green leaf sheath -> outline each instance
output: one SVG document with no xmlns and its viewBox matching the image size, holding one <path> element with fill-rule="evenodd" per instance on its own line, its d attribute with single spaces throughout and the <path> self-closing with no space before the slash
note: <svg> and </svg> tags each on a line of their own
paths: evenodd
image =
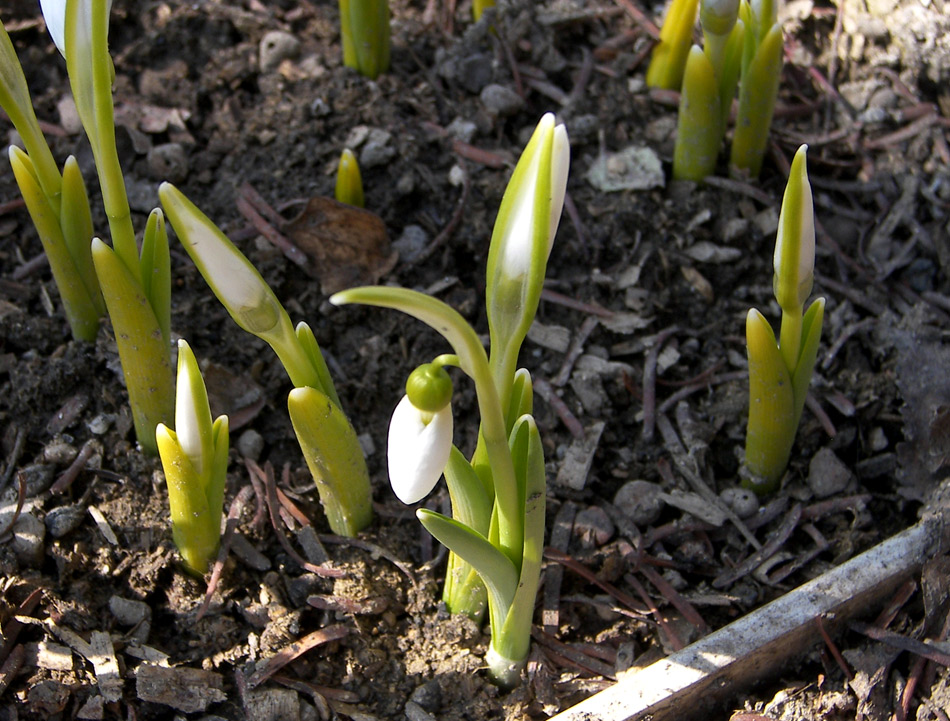
<svg viewBox="0 0 950 721">
<path fill-rule="evenodd" d="M 157 428 L 157 443 L 160 448 L 169 500 L 173 539 L 188 568 L 198 576 L 206 573 L 218 550 L 220 535 L 221 504 L 212 507 L 211 502 L 224 494 L 215 494 L 214 499 L 209 499 L 205 489 L 197 481 L 197 475 L 189 459 L 183 452 L 174 432 L 163 425 Z"/>
<path fill-rule="evenodd" d="M 787 465 L 795 435 L 795 400 L 791 377 L 776 343 L 773 330 L 763 315 L 753 308 L 747 316 L 746 329 L 750 384 L 749 416 L 745 453 L 746 485 L 759 493 L 768 493 L 775 490 Z"/>
<path fill-rule="evenodd" d="M 374 79 L 388 70 L 390 58 L 390 22 L 388 0 L 340 0 L 341 31 L 344 55 L 344 64 L 359 71 L 364 76 Z"/>
<path fill-rule="evenodd" d="M 776 24 L 769 31 L 755 53 L 740 81 L 739 105 L 731 152 L 731 165 L 734 172 L 756 178 L 761 170 L 780 82 L 783 62 L 783 36 L 781 27 Z"/>
<path fill-rule="evenodd" d="M 683 87 L 678 117 L 677 134 L 674 152 L 673 173 L 675 179 L 700 181 L 714 172 L 721 141 L 722 133 L 719 121 L 721 116 L 720 107 L 719 88 L 714 69 L 706 54 L 695 44 L 689 53 L 683 81 Z"/>
<path fill-rule="evenodd" d="M 170 351 L 151 306 L 138 281 L 113 249 L 97 238 L 92 241 L 92 255 L 114 330 L 120 358 L 126 382 L 137 438 L 144 451 L 152 455 L 156 454 L 155 431 L 158 422 L 170 424 L 174 410 L 174 384 L 170 358 Z"/>
<path fill-rule="evenodd" d="M 646 75 L 647 86 L 676 90 L 680 88 L 689 50 L 692 44 L 692 33 L 695 25 L 699 0 L 672 0 L 668 12 L 661 29 L 659 42 L 654 48 Z"/>
<path fill-rule="evenodd" d="M 45 196 L 54 206 L 59 196 L 61 185 L 61 177 L 55 161 L 38 123 L 25 77 L 11 40 L 4 26 L 0 22 L 0 105 L 9 117 L 21 139 L 35 167 L 35 173 Z"/>
<path fill-rule="evenodd" d="M 470 464 L 458 448 L 453 445 L 444 473 L 452 504 L 452 517 L 484 536 L 488 535 L 492 509 L 492 501 L 488 496 L 482 483 Z M 470 564 L 458 557 L 454 552 L 450 552 L 443 595 L 443 599 L 451 613 L 463 613 L 476 620 L 480 619 L 484 611 L 486 602 L 484 585 Z"/>
<path fill-rule="evenodd" d="M 543 448 L 536 424 L 531 416 L 525 415 L 516 423 L 511 436 L 511 449 L 524 500 L 524 545 L 518 587 L 503 625 L 498 630 L 493 624 L 491 648 L 495 652 L 489 656 L 490 671 L 500 684 L 509 688 L 515 686 L 520 678 L 520 672 L 526 662 L 530 646 L 530 634 L 542 564 L 546 498 L 546 479 Z"/>
<path fill-rule="evenodd" d="M 339 407 L 326 395 L 311 387 L 299 387 L 291 391 L 287 402 L 292 423 L 309 469 L 315 482 L 330 526 L 334 533 L 345 536 L 354 536 L 372 521 L 372 495 L 367 467 L 355 431 Z"/>
<path fill-rule="evenodd" d="M 467 526 L 428 509 L 418 509 L 416 513 L 417 517 L 428 532 L 440 542 L 470 564 L 477 571 L 484 582 L 488 592 L 490 621 L 492 628 L 501 628 L 515 595 L 518 583 L 518 572 L 506 555 L 496 548 L 483 536 Z"/>
<path fill-rule="evenodd" d="M 10 158 L 16 180 L 49 261 L 54 280 L 62 298 L 65 312 L 74 338 L 90 342 L 95 340 L 99 326 L 100 308 L 96 300 L 102 301 L 91 295 L 71 254 L 60 223 L 59 213 L 51 206 L 40 185 L 31 161 L 27 154 L 11 145 Z"/>
</svg>

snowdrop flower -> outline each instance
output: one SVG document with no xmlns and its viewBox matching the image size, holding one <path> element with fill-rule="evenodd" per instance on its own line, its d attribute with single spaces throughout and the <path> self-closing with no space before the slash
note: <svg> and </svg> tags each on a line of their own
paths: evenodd
<svg viewBox="0 0 950 721">
<path fill-rule="evenodd" d="M 423 364 L 411 374 L 407 383 L 407 393 L 398 404 L 391 419 L 388 443 L 388 462 L 391 485 L 398 498 L 407 505 L 416 503 L 430 493 L 437 483 L 448 461 L 452 446 L 453 419 L 450 401 L 452 390 L 451 380 L 445 370 L 439 364 Z"/>
<path fill-rule="evenodd" d="M 807 175 L 806 160 L 807 145 L 802 145 L 793 160 L 780 214 L 773 261 L 774 267 L 774 293 L 782 310 L 800 309 L 810 293 L 814 278 L 815 248 L 815 232 L 812 194 Z"/>
<path fill-rule="evenodd" d="M 66 0 L 40 0 L 41 11 L 44 17 L 48 31 L 54 43 L 59 50 L 61 54 L 65 56 Z M 107 0 L 107 7 L 111 13 L 112 0 Z"/>
</svg>

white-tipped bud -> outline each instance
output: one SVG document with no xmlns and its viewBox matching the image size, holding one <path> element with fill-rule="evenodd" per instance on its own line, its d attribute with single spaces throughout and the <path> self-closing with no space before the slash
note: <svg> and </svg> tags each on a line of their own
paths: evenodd
<svg viewBox="0 0 950 721">
<path fill-rule="evenodd" d="M 393 412 L 389 431 L 388 446 L 388 464 L 391 485 L 398 498 L 405 504 L 414 504 L 430 493 L 437 483 L 447 463 L 452 446 L 453 424 L 451 404 L 434 414 L 421 411 L 412 404 L 408 396 L 404 396 Z"/>
<path fill-rule="evenodd" d="M 159 197 L 166 213 L 183 245 L 218 298 L 239 325 L 250 333 L 262 336 L 276 328 L 281 319 L 282 306 L 259 273 L 247 259 L 231 242 L 189 199 L 170 183 L 164 182 L 159 188 Z"/>
<path fill-rule="evenodd" d="M 556 125 L 554 114 L 548 113 L 543 116 L 517 165 L 507 189 L 496 223 L 496 234 L 500 230 L 502 235 L 493 239 L 493 243 L 498 243 L 501 250 L 500 271 L 510 278 L 520 278 L 529 272 L 533 255 L 541 250 L 535 246 L 536 233 L 543 232 L 545 260 L 551 249 L 563 206 L 570 160 L 569 143 L 564 125 Z M 542 165 L 550 167 L 547 177 L 542 177 Z"/>
<path fill-rule="evenodd" d="M 808 297 L 813 286 L 815 255 L 815 229 L 812 193 L 808 179 L 806 157 L 807 145 L 802 145 L 797 151 L 792 164 L 783 200 L 778 227 L 773 261 L 774 265 L 773 288 L 776 299 L 784 310 L 801 309 Z"/>
<path fill-rule="evenodd" d="M 206 388 L 195 357 L 187 342 L 182 339 L 178 341 L 178 361 L 175 418 L 175 432 L 182 450 L 191 462 L 197 474 L 201 476 L 209 469 L 212 462 L 214 447 L 212 435 L 212 421 Z"/>
</svg>

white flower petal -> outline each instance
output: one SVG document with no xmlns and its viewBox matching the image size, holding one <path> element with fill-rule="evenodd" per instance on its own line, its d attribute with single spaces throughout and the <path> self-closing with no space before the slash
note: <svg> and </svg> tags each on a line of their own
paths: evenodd
<svg viewBox="0 0 950 721">
<path fill-rule="evenodd" d="M 65 34 L 66 12 L 66 0 L 40 0 L 40 7 L 49 33 L 54 43 L 61 54 L 65 57 Z M 108 0 L 107 7 L 111 14 L 112 0 Z"/>
<path fill-rule="evenodd" d="M 49 33 L 60 53 L 65 55 L 65 30 L 66 8 L 66 0 L 40 0 L 40 7 Z"/>
<path fill-rule="evenodd" d="M 390 481 L 396 495 L 403 503 L 414 504 L 430 493 L 437 483 L 448 461 L 452 443 L 453 419 L 450 405 L 433 415 L 429 423 L 424 423 L 422 413 L 404 396 L 393 412 L 389 431 L 388 448 L 388 460 Z"/>
</svg>

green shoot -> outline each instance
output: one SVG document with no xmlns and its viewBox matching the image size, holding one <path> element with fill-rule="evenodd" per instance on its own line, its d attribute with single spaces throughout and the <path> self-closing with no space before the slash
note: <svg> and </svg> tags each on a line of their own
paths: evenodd
<svg viewBox="0 0 950 721">
<path fill-rule="evenodd" d="M 339 535 L 353 536 L 372 521 L 369 476 L 356 434 L 343 412 L 325 361 L 311 329 L 303 321 L 294 328 L 288 314 L 271 289 L 250 262 L 207 216 L 170 183 L 163 183 L 159 189 L 160 200 L 183 246 L 217 298 L 240 327 L 268 343 L 277 355 L 295 388 L 287 403 L 298 440 L 319 492 L 331 529 Z"/>
<path fill-rule="evenodd" d="M 174 540 L 188 570 L 200 576 L 206 573 L 218 550 L 229 447 L 228 416 L 220 416 L 212 422 L 207 393 L 195 356 L 186 342 L 179 340 L 178 372 L 174 431 L 160 422 L 156 430 L 156 439 L 166 479 Z"/>
<path fill-rule="evenodd" d="M 795 155 L 782 204 L 774 257 L 774 294 L 782 310 L 780 339 L 777 344 L 772 327 L 756 309 L 749 310 L 746 325 L 750 380 L 750 401 L 743 484 L 759 493 L 768 493 L 776 489 L 786 468 L 804 405 L 821 335 L 825 298 L 818 298 L 803 315 L 804 304 L 812 288 L 814 273 L 815 238 L 813 205 L 806 164 L 806 146 L 802 146 Z"/>
<path fill-rule="evenodd" d="M 390 21 L 388 0 L 339 0 L 342 42 L 345 66 L 358 70 L 363 75 L 371 79 L 375 79 L 388 70 L 390 59 Z"/>
</svg>

